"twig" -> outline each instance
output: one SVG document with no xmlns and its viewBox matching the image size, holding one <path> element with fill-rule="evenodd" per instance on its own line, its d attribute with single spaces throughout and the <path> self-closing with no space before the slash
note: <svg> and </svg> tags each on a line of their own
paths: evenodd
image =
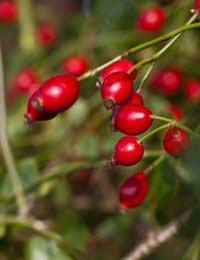
<svg viewBox="0 0 200 260">
<path fill-rule="evenodd" d="M 25 52 L 29 53 L 35 49 L 36 49 L 37 45 L 37 41 L 35 39 L 35 26 L 33 16 L 31 1 L 29 0 L 17 0 L 19 8 L 19 42 L 21 49 Z"/>
<path fill-rule="evenodd" d="M 47 225 L 43 222 L 38 220 L 19 218 L 15 217 L 11 217 L 6 215 L 7 216 L 0 216 L 0 223 L 6 225 L 12 225 L 19 226 L 22 228 L 29 229 L 48 239 L 53 241 L 59 245 L 59 246 L 63 247 L 70 256 L 74 258 L 71 259 L 80 259 L 80 252 L 75 253 L 62 237 L 57 233 L 53 232 L 53 231 L 48 229 Z"/>
<path fill-rule="evenodd" d="M 15 194 L 18 207 L 19 211 L 19 214 L 23 215 L 27 209 L 26 205 L 26 201 L 24 195 L 23 188 L 20 181 L 11 149 L 9 144 L 7 132 L 7 115 L 5 98 L 4 83 L 3 63 L 2 52 L 1 47 L 0 50 L 0 144 L 2 152 L 5 162 L 11 181 L 13 185 L 14 193 Z"/>
<path fill-rule="evenodd" d="M 188 24 L 183 26 L 168 33 L 154 39 L 138 45 L 126 51 L 125 51 L 111 60 L 98 67 L 97 67 L 94 69 L 90 70 L 82 75 L 77 79 L 82 80 L 83 80 L 87 78 L 95 76 L 97 73 L 101 71 L 108 66 L 117 61 L 130 55 L 131 54 L 135 53 L 144 49 L 152 46 L 161 42 L 163 42 L 170 39 L 179 34 L 185 31 L 197 28 L 200 28 L 200 22 L 196 22 L 198 23 Z M 133 67 L 134 69 L 139 67 L 143 65 L 151 62 L 155 60 L 156 59 L 155 56 L 152 56 L 152 57 L 145 59 L 137 64 Z"/>
<path fill-rule="evenodd" d="M 145 59 L 141 61 L 136 64 L 135 65 L 135 66 L 130 69 L 129 73 L 133 72 L 135 69 L 139 69 L 141 67 L 146 64 L 153 63 L 159 59 L 161 55 L 165 53 L 168 49 L 168 48 L 172 46 L 177 39 L 183 34 L 184 30 L 180 30 L 178 34 L 176 34 L 172 37 L 169 38 L 172 38 L 162 49 L 150 57 Z M 197 11 L 192 10 L 192 12 L 194 12 L 192 16 L 188 21 L 185 26 L 178 28 L 187 28 L 194 24 L 191 23 L 194 21 L 195 21 L 199 14 L 199 12 Z M 162 36 L 163 37 L 166 35 Z M 197 24 L 196 22 L 195 24 Z"/>
<path fill-rule="evenodd" d="M 188 210 L 180 216 L 171 221 L 170 223 L 163 228 L 156 232 L 148 236 L 148 238 L 140 244 L 122 260 L 139 260 L 149 255 L 153 252 L 163 244 L 173 237 L 173 236 L 177 234 L 180 229 L 186 222 L 189 216 L 191 211 L 189 210 Z"/>
<path fill-rule="evenodd" d="M 150 164 L 144 171 L 145 174 L 148 175 L 150 171 L 151 171 L 158 165 L 166 158 L 166 154 L 165 153 L 161 153 L 159 157 Z"/>
<path fill-rule="evenodd" d="M 149 67 L 142 79 L 139 86 L 137 90 L 137 93 L 140 93 L 145 81 L 146 81 L 152 70 L 155 64 L 155 62 L 152 62 Z"/>
</svg>

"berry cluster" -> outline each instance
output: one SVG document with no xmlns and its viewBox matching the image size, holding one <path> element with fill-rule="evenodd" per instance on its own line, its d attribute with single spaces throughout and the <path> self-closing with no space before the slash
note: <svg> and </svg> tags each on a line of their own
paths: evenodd
<svg viewBox="0 0 200 260">
<path fill-rule="evenodd" d="M 134 80 L 137 76 L 137 72 L 134 68 L 134 62 L 125 59 L 122 59 L 105 68 L 102 72 L 99 79 L 98 84 L 105 107 L 112 110 L 111 126 L 114 131 L 119 131 L 126 135 L 117 142 L 114 148 L 114 152 L 111 159 L 111 165 L 131 166 L 142 160 L 144 153 L 144 147 L 142 143 L 142 139 L 137 138 L 136 135 L 140 135 L 149 129 L 156 118 L 152 113 L 150 109 L 144 106 L 144 102 L 142 96 L 134 90 Z M 42 84 L 40 88 L 38 86 L 38 79 L 31 70 L 24 70 L 18 77 L 15 83 L 16 88 L 21 92 L 25 92 L 30 93 L 32 89 L 36 89 L 33 86 L 37 85 L 37 88 L 32 95 L 29 100 L 25 117 L 26 122 L 31 123 L 35 121 L 46 120 L 52 119 L 58 114 L 66 110 L 72 106 L 78 98 L 80 87 L 78 79 L 74 76 L 78 76 L 88 69 L 88 64 L 83 56 L 74 56 L 65 60 L 64 67 L 69 74 L 54 76 Z M 148 184 L 147 178 L 145 173 L 137 173 L 124 182 L 120 189 L 120 202 L 122 206 L 126 208 L 135 207 L 142 203 L 147 194 Z M 182 129 L 177 127 L 173 127 L 166 132 L 163 145 L 166 152 L 175 157 L 179 156 L 188 148 L 189 142 L 189 135 Z M 166 72 L 168 76 L 167 80 L 162 70 L 157 76 L 155 81 L 160 86 L 166 86 L 167 93 L 176 90 L 181 81 L 181 76 L 177 71 L 171 69 Z M 182 111 L 173 104 L 167 108 L 174 116 L 179 121 L 182 117 Z"/>
<path fill-rule="evenodd" d="M 133 81 L 136 77 L 137 73 L 134 69 L 134 65 L 131 61 L 123 59 L 114 63 L 103 70 L 99 80 L 100 84 L 99 87 L 104 104 L 107 109 L 112 109 L 111 128 L 115 130 L 127 135 L 120 139 L 115 146 L 113 155 L 110 164 L 115 165 L 130 166 L 135 164 L 143 159 L 144 151 L 144 147 L 141 140 L 134 136 L 143 133 L 150 128 L 153 122 L 154 116 L 149 108 L 145 107 L 142 96 L 134 91 L 134 86 Z M 143 202 L 147 194 L 148 186 L 148 182 L 145 173 L 137 173 L 124 182 L 120 189 L 120 202 L 122 207 L 129 208 L 138 206 Z M 164 149 L 171 155 L 175 157 L 179 156 L 188 148 L 189 142 L 189 136 L 185 131 L 175 126 L 167 131 L 164 137 Z M 163 71 L 158 74 L 156 80 L 161 87 L 165 83 L 166 88 L 168 93 L 177 89 L 181 81 L 181 77 L 176 70 L 168 70 L 169 77 L 163 76 Z M 178 121 L 182 118 L 182 114 L 178 107 L 172 105 L 168 108 Z"/>
</svg>

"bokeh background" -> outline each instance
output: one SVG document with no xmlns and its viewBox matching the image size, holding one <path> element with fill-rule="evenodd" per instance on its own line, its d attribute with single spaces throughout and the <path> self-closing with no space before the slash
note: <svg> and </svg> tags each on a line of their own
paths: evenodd
<svg viewBox="0 0 200 260">
<path fill-rule="evenodd" d="M 14 22 L 0 22 L 0 39 L 3 56 L 8 114 L 8 134 L 22 184 L 27 193 L 30 214 L 50 229 L 59 234 L 72 250 L 78 250 L 84 254 L 85 259 L 96 260 L 100 259 L 111 260 L 123 259 L 126 255 L 151 234 L 159 230 L 186 211 L 191 210 L 191 215 L 178 234 L 152 252 L 146 259 L 200 260 L 200 215 L 199 206 L 200 190 L 199 163 L 200 145 L 199 140 L 193 138 L 189 150 L 178 160 L 169 156 L 150 172 L 148 197 L 140 207 L 122 213 L 119 208 L 118 191 L 120 184 L 130 175 L 146 168 L 155 158 L 147 157 L 134 167 L 119 167 L 111 168 L 101 163 L 110 159 L 116 142 L 123 135 L 117 132 L 111 132 L 109 125 L 110 111 L 106 111 L 102 103 L 96 83 L 98 76 L 81 81 L 81 96 L 70 110 L 47 122 L 37 123 L 30 126 L 24 125 L 23 119 L 29 95 L 16 90 L 16 79 L 21 71 L 30 67 L 37 76 L 39 84 L 54 75 L 61 73 L 63 61 L 69 56 L 79 54 L 85 56 L 89 62 L 91 68 L 101 65 L 125 50 L 140 43 L 145 42 L 185 24 L 190 16 L 190 9 L 194 7 L 194 2 L 190 0 L 159 1 L 109 0 L 18 0 L 17 4 L 21 12 Z M 166 107 L 171 103 L 177 105 L 182 109 L 184 122 L 198 133 L 199 129 L 199 99 L 192 101 L 183 93 L 188 79 L 193 78 L 200 81 L 200 30 L 192 30 L 185 33 L 157 62 L 142 91 L 145 103 L 155 114 L 173 117 Z M 46 237 L 16 223 L 5 224 L 0 222 L 0 260 L 53 260 L 71 259 L 67 250 L 54 240 Z M 151 82 L 153 75 L 165 66 L 176 66 L 181 70 L 183 77 L 181 90 L 178 94 L 169 98 L 152 91 Z M 162 29 L 154 33 L 146 33 L 139 31 L 136 24 L 139 12 L 149 6 L 160 6 L 165 10 L 167 19 Z M 16 215 L 16 205 L 14 201 L 13 188 L 2 156 L 0 154 L 0 214 Z M 53 28 L 53 44 L 42 46 L 35 33 L 44 23 Z M 145 151 L 161 150 L 163 133 L 159 133 L 145 143 Z M 133 55 L 129 59 L 136 62 L 150 56 L 161 48 L 161 43 Z M 134 86 L 138 86 L 148 67 L 145 66 L 139 70 Z M 58 175 L 54 178 L 47 176 Z"/>
</svg>

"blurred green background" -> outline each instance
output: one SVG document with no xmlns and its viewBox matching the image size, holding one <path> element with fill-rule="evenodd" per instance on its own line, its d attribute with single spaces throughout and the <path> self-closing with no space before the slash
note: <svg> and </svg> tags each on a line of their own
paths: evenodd
<svg viewBox="0 0 200 260">
<path fill-rule="evenodd" d="M 26 68 L 33 68 L 41 82 L 61 72 L 60 68 L 65 58 L 71 55 L 80 54 L 87 57 L 92 68 L 104 63 L 128 48 L 147 41 L 185 24 L 190 16 L 189 10 L 195 5 L 192 0 L 165 1 L 147 0 L 138 1 L 130 0 L 79 0 L 18 0 L 17 4 L 22 12 L 16 21 L 11 23 L 0 22 L 0 41 L 3 54 L 7 97 L 8 117 L 8 133 L 22 184 L 26 191 L 31 215 L 36 219 L 47 225 L 49 229 L 59 234 L 72 250 L 77 250 L 84 254 L 83 259 L 100 260 L 113 260 L 122 259 L 152 232 L 163 227 L 186 210 L 193 209 L 190 218 L 177 235 L 145 258 L 153 260 L 168 259 L 200 260 L 200 210 L 199 206 L 200 190 L 199 162 L 200 146 L 199 139 L 192 139 L 190 148 L 178 161 L 168 156 L 150 174 L 150 187 L 148 197 L 139 208 L 130 210 L 123 214 L 119 211 L 118 198 L 118 188 L 123 181 L 133 173 L 144 169 L 155 159 L 148 156 L 140 163 L 132 167 L 118 167 L 112 168 L 105 166 L 102 160 L 110 160 L 114 145 L 122 134 L 110 130 L 108 121 L 111 113 L 104 109 L 98 90 L 95 86 L 98 76 L 81 81 L 81 96 L 71 109 L 50 121 L 29 126 L 23 124 L 23 118 L 26 108 L 28 96 L 17 93 L 13 90 L 13 83 L 19 72 Z M 169 103 L 177 104 L 182 108 L 187 125 L 198 133 L 199 129 L 199 102 L 188 102 L 182 90 L 176 97 L 166 98 L 151 91 L 151 77 L 162 67 L 175 65 L 180 68 L 184 76 L 183 87 L 188 78 L 200 78 L 200 30 L 187 31 L 157 62 L 150 77 L 146 81 L 142 91 L 145 103 L 155 114 L 172 116 L 165 108 Z M 16 223 L 5 224 L 0 222 L 0 260 L 58 260 L 71 259 L 69 252 L 53 239 L 45 237 Z M 149 34 L 138 31 L 136 25 L 138 13 L 144 8 L 151 5 L 164 7 L 167 15 L 167 22 L 161 31 Z M 16 207 L 13 196 L 13 189 L 2 157 L 0 154 L 0 214 L 16 215 Z M 50 48 L 40 47 L 34 33 L 38 26 L 43 23 L 54 25 L 56 32 L 56 40 Z M 146 151 L 162 149 L 162 132 L 144 143 Z M 137 62 L 159 50 L 162 43 L 132 55 L 129 59 Z M 138 73 L 135 85 L 138 86 L 147 68 L 145 65 Z M 54 174 L 58 175 L 55 179 Z"/>
</svg>

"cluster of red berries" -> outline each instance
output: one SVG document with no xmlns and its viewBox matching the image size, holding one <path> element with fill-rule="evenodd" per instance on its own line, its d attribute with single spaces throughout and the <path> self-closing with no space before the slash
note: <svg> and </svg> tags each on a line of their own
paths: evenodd
<svg viewBox="0 0 200 260">
<path fill-rule="evenodd" d="M 26 68 L 19 72 L 16 76 L 14 81 L 9 89 L 9 90 L 8 94 L 16 97 L 18 95 L 16 94 L 21 94 L 30 96 L 32 95 L 39 89 L 40 85 L 40 80 L 38 76 L 33 68 Z M 79 76 L 88 70 L 89 66 L 89 62 L 87 58 L 83 56 L 79 55 L 74 55 L 65 59 L 61 67 L 61 70 L 65 73 L 73 75 L 75 77 Z M 35 120 L 39 120 L 37 118 L 37 116 Z M 9 98 L 10 100 L 10 95 Z"/>
<path fill-rule="evenodd" d="M 112 109 L 113 115 L 112 113 L 111 125 L 113 129 L 127 135 L 128 136 L 123 137 L 116 143 L 111 161 L 111 165 L 120 165 L 127 166 L 134 165 L 142 159 L 144 152 L 144 147 L 139 139 L 135 136 L 143 133 L 151 127 L 154 117 L 151 111 L 146 107 L 144 105 L 143 99 L 140 94 L 134 91 L 134 85 L 133 81 L 136 77 L 137 73 L 136 70 L 130 70 L 134 67 L 134 63 L 128 60 L 123 59 L 114 63 L 103 70 L 99 80 L 100 84 L 98 84 L 100 88 L 102 98 L 107 109 Z M 120 188 L 120 202 L 122 206 L 126 208 L 135 207 L 142 203 L 147 195 L 148 183 L 147 178 L 144 173 L 137 173 L 128 179 Z M 179 156 L 188 148 L 189 142 L 189 135 L 183 130 L 177 127 L 168 130 L 164 137 L 164 149 L 170 154 L 175 157 Z M 174 106 L 169 107 L 178 119 L 181 117 L 181 112 Z"/>
<path fill-rule="evenodd" d="M 158 93 L 158 92 L 168 97 L 174 96 L 175 95 L 181 91 L 182 87 L 183 79 L 184 77 L 182 71 L 176 67 L 165 67 L 156 73 L 153 78 L 152 82 L 152 86 L 154 90 Z M 191 101 L 200 100 L 200 81 L 196 78 L 191 78 L 187 80 L 185 85 L 184 92 L 186 98 Z"/>
<path fill-rule="evenodd" d="M 134 62 L 123 59 L 110 65 L 103 70 L 99 79 L 99 87 L 104 104 L 107 109 L 112 109 L 112 114 L 111 125 L 114 130 L 127 134 L 119 140 L 115 146 L 113 155 L 111 161 L 111 165 L 120 165 L 127 166 L 134 165 L 142 159 L 144 152 L 144 148 L 140 140 L 135 136 L 143 133 L 151 127 L 154 117 L 151 111 L 145 106 L 141 95 L 134 91 L 134 84 L 133 82 L 137 75 L 137 71 L 133 69 Z M 48 120 L 53 118 L 58 114 L 64 111 L 72 106 L 78 98 L 80 88 L 79 81 L 74 77 L 80 75 L 88 68 L 82 56 L 74 56 L 65 61 L 68 72 L 74 73 L 74 75 L 70 74 L 54 76 L 42 84 L 32 95 L 29 100 L 25 117 L 26 121 L 29 123 L 40 120 Z M 144 173 L 137 173 L 130 178 L 121 186 L 120 193 L 120 202 L 122 206 L 126 208 L 135 207 L 143 202 L 147 194 L 148 184 L 147 178 Z M 175 157 L 181 155 L 187 148 L 189 144 L 189 135 L 183 130 L 177 127 L 168 130 L 164 137 L 164 149 L 170 154 Z M 38 81 L 29 71 L 25 71 L 18 79 L 15 86 L 20 85 L 20 78 L 23 83 L 20 87 L 20 92 L 27 91 L 28 84 L 34 84 Z M 175 106 L 171 106 L 170 109 L 177 119 L 181 117 L 181 113 Z M 27 75 L 31 76 L 31 80 L 26 78 Z"/>
</svg>

